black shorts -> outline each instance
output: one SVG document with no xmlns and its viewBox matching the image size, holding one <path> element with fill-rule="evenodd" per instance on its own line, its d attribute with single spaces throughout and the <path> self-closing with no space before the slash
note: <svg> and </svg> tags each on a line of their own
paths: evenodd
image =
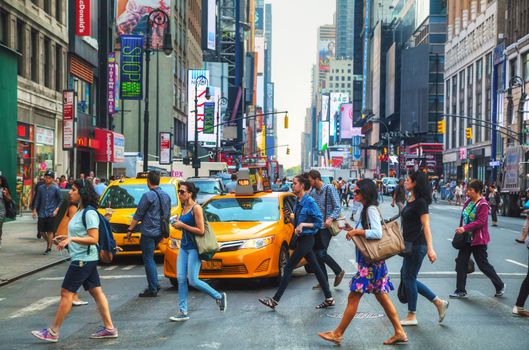
<svg viewBox="0 0 529 350">
<path fill-rule="evenodd" d="M 39 218 L 38 221 L 38 232 L 44 233 L 45 232 L 54 232 L 55 230 L 54 224 L 55 220 L 55 218 L 54 217 L 51 217 L 47 218 Z"/>
<path fill-rule="evenodd" d="M 72 261 L 68 269 L 65 277 L 63 281 L 62 288 L 63 288 L 73 293 L 76 293 L 82 285 L 86 291 L 101 286 L 100 279 L 97 268 L 98 261 L 83 262 L 79 261 Z"/>
</svg>

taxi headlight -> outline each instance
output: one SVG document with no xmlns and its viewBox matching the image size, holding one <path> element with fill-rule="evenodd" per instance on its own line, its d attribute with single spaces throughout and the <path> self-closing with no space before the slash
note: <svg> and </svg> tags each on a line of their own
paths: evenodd
<svg viewBox="0 0 529 350">
<path fill-rule="evenodd" d="M 249 248 L 253 248 L 257 249 L 262 248 L 271 244 L 274 242 L 274 236 L 270 236 L 268 237 L 261 238 L 246 240 L 245 242 L 241 247 L 241 249 Z"/>
</svg>

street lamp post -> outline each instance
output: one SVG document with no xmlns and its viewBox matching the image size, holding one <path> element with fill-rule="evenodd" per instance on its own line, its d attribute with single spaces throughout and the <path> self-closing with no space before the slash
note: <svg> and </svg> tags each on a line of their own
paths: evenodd
<svg viewBox="0 0 529 350">
<path fill-rule="evenodd" d="M 167 26 L 164 31 L 163 44 L 163 50 L 165 54 L 169 56 L 173 51 L 171 34 L 170 33 L 170 18 L 165 12 L 159 9 L 155 9 L 150 12 L 148 16 L 145 50 L 146 75 L 145 92 L 144 126 L 143 168 L 144 172 L 148 171 L 148 164 L 149 132 L 149 98 L 150 64 L 150 55 L 152 51 L 151 47 L 152 27 L 155 23 L 158 27 L 167 24 Z"/>
<path fill-rule="evenodd" d="M 206 85 L 208 84 L 208 80 L 205 76 L 201 75 L 195 79 L 195 100 L 194 98 L 195 106 L 195 121 L 194 144 L 194 149 L 192 162 L 192 166 L 195 170 L 195 177 L 199 177 L 200 160 L 198 157 L 198 86 Z M 207 91 L 206 94 L 207 96 Z"/>
<path fill-rule="evenodd" d="M 390 166 L 390 162 L 389 158 L 390 150 L 390 140 L 389 129 L 386 123 L 383 121 L 378 117 L 371 117 L 367 119 L 367 122 L 377 123 L 381 124 L 385 127 L 387 135 L 387 149 L 388 153 L 387 170 L 387 175 L 389 178 Z"/>
<path fill-rule="evenodd" d="M 510 112 L 512 112 L 512 88 L 516 87 L 520 87 L 521 93 L 517 111 L 518 115 L 517 117 L 518 125 L 519 142 L 521 146 L 525 141 L 525 135 L 523 132 L 523 117 L 524 111 L 523 109 L 525 100 L 527 99 L 527 95 L 525 91 L 525 82 L 523 78 L 519 76 L 515 75 L 509 81 L 509 88 L 507 92 L 507 97 L 509 100 Z"/>
<path fill-rule="evenodd" d="M 221 161 L 220 142 L 220 114 L 221 106 L 225 106 L 227 104 L 228 100 L 227 98 L 223 97 L 219 97 L 219 98 L 217 106 L 217 132 L 216 143 L 217 157 L 217 161 L 220 162 Z"/>
</svg>

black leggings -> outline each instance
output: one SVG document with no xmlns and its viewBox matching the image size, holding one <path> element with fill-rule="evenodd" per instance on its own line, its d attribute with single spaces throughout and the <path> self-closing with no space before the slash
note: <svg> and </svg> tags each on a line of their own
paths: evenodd
<svg viewBox="0 0 529 350">
<path fill-rule="evenodd" d="M 493 266 L 488 262 L 487 245 L 479 245 L 477 246 L 467 246 L 459 250 L 458 258 L 457 256 L 456 261 L 457 283 L 456 292 L 466 292 L 466 284 L 468 264 L 471 254 L 474 256 L 476 263 L 481 271 L 491 280 L 497 292 L 503 288 L 504 284 L 503 282 L 497 274 Z"/>
<path fill-rule="evenodd" d="M 326 298 L 331 298 L 332 296 L 327 279 L 325 278 L 313 252 L 314 240 L 314 235 L 303 235 L 298 238 L 296 248 L 290 257 L 284 271 L 284 275 L 281 281 L 278 289 L 273 298 L 275 301 L 279 301 L 290 281 L 293 270 L 296 267 L 303 257 L 306 259 L 310 267 L 314 272 L 317 278 Z"/>
<path fill-rule="evenodd" d="M 516 302 L 516 306 L 521 307 L 523 307 L 529 296 L 529 268 L 528 271 L 527 275 L 523 281 L 521 285 L 518 297 Z"/>
</svg>

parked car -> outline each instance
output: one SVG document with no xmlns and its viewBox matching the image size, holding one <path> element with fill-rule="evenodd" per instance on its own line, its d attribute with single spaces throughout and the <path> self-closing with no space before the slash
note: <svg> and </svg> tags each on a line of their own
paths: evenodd
<svg viewBox="0 0 529 350">
<path fill-rule="evenodd" d="M 382 185 L 383 193 L 386 195 L 391 195 L 397 186 L 398 184 L 398 179 L 396 178 L 390 177 L 386 177 L 382 179 Z"/>
<path fill-rule="evenodd" d="M 191 177 L 186 180 L 191 182 L 197 187 L 199 191 L 197 195 L 197 199 L 196 202 L 201 205 L 209 199 L 217 195 L 228 193 L 222 178 L 217 177 L 213 176 L 211 177 Z"/>
</svg>

